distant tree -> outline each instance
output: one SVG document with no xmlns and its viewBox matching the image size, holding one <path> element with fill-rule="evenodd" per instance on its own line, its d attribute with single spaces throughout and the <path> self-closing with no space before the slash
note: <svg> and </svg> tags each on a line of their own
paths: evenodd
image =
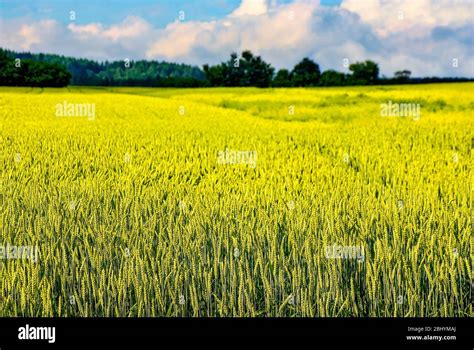
<svg viewBox="0 0 474 350">
<path fill-rule="evenodd" d="M 277 87 L 289 87 L 292 85 L 291 76 L 290 72 L 286 69 L 282 69 L 277 72 L 277 73 L 274 79 L 273 78 L 272 86 Z"/>
<path fill-rule="evenodd" d="M 320 83 L 321 86 L 340 86 L 345 85 L 346 81 L 346 75 L 343 73 L 338 72 L 334 70 L 330 70 L 323 72 L 321 76 Z"/>
<path fill-rule="evenodd" d="M 225 78 L 227 70 L 227 69 L 228 68 L 221 64 L 213 66 L 210 66 L 206 64 L 203 68 L 206 78 L 209 82 L 211 86 L 224 86 Z"/>
<path fill-rule="evenodd" d="M 250 84 L 245 81 L 245 75 L 244 60 L 239 58 L 237 53 L 232 53 L 230 58 L 225 64 L 224 62 L 225 67 L 224 84 L 226 86 L 232 87 L 243 86 L 249 86 Z"/>
<path fill-rule="evenodd" d="M 364 62 L 357 62 L 350 65 L 349 69 L 352 73 L 350 80 L 351 84 L 356 85 L 364 85 L 373 84 L 377 81 L 379 73 L 379 68 L 377 64 L 372 61 L 368 60 Z"/>
<path fill-rule="evenodd" d="M 262 60 L 261 56 L 255 56 L 249 51 L 243 51 L 240 59 L 236 53 L 232 53 L 230 59 L 227 61 L 215 66 L 204 65 L 203 68 L 205 75 L 211 86 L 245 86 L 268 87 L 272 80 L 274 69 L 271 65 Z"/>
<path fill-rule="evenodd" d="M 305 58 L 295 66 L 291 74 L 292 76 L 292 84 L 299 87 L 306 86 L 314 86 L 318 85 L 319 81 L 321 75 L 319 65 L 310 59 L 309 58 Z"/>
<path fill-rule="evenodd" d="M 242 57 L 240 60 L 239 68 L 241 71 L 240 86 L 247 86 L 266 87 L 270 86 L 274 72 L 274 68 L 269 64 L 262 60 L 261 56 L 254 56 L 251 51 L 246 51 L 242 52 Z"/>
<path fill-rule="evenodd" d="M 18 77 L 15 76 L 15 68 L 13 60 L 13 57 L 9 56 L 6 52 L 2 51 L 0 51 L 0 84 L 2 85 L 9 86 L 16 85 L 15 82 L 18 81 Z"/>
<path fill-rule="evenodd" d="M 68 85 L 71 78 L 71 74 L 67 71 L 65 67 L 61 66 L 58 64 L 54 64 L 43 62 L 26 60 L 22 63 L 28 66 L 28 70 L 27 75 L 25 78 L 25 82 L 27 86 L 47 87 L 63 87 Z"/>
<path fill-rule="evenodd" d="M 73 85 L 90 85 L 145 86 L 154 86 L 158 84 L 157 79 L 172 77 L 193 78 L 204 82 L 204 72 L 196 66 L 164 62 L 139 60 L 141 61 L 130 61 L 130 65 L 127 68 L 124 61 L 104 62 L 98 62 L 86 59 L 67 57 L 59 55 L 49 54 L 34 54 L 27 52 L 20 53 L 2 49 L 0 47 L 0 51 L 13 58 L 20 58 L 22 63 L 28 60 L 60 65 L 66 67 L 69 72 L 72 76 L 70 83 Z"/>
<path fill-rule="evenodd" d="M 411 71 L 407 70 L 404 70 L 400 71 L 396 71 L 394 74 L 394 79 L 400 82 L 405 82 L 409 80 L 411 75 Z"/>
<path fill-rule="evenodd" d="M 44 53 L 16 52 L 0 48 L 0 85 L 15 86 L 63 86 L 69 83 L 73 85 L 122 86 L 159 86 L 182 87 L 217 86 L 257 86 L 261 87 L 274 86 L 319 86 L 382 84 L 452 82 L 473 81 L 473 79 L 465 78 L 422 77 L 412 78 L 409 70 L 396 71 L 393 78 L 379 78 L 379 67 L 375 62 L 369 61 L 352 63 L 349 68 L 352 74 L 344 74 L 329 70 L 321 74 L 318 64 L 307 57 L 298 63 L 291 72 L 282 68 L 274 77 L 274 69 L 259 56 L 255 56 L 249 51 L 244 51 L 240 57 L 234 52 L 228 61 L 214 66 L 204 65 L 203 70 L 196 66 L 166 62 L 150 61 L 130 61 L 130 65 L 125 66 L 124 61 L 108 61 L 98 62 L 91 60 Z M 69 81 L 68 74 L 64 68 L 73 76 Z M 20 65 L 16 64 L 15 59 L 20 59 Z"/>
<path fill-rule="evenodd" d="M 21 59 L 17 62 L 17 57 L 14 56 L 9 52 L 0 49 L 0 85 L 14 86 L 57 87 L 67 86 L 71 78 L 71 74 L 67 71 L 65 67 L 55 63 L 50 63 L 42 61 L 34 61 L 30 59 Z"/>
</svg>

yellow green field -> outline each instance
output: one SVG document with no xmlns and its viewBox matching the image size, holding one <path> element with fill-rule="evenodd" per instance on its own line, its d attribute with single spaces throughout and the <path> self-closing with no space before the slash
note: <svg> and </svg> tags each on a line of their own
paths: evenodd
<svg viewBox="0 0 474 350">
<path fill-rule="evenodd" d="M 474 125 L 474 83 L 403 86 L 299 89 L 230 89 L 74 88 L 64 89 L 0 88 L 1 148 L 1 173 L 0 246 L 38 246 L 38 261 L 27 259 L 0 259 L 0 316 L 444 316 L 471 316 L 471 279 L 472 145 Z M 381 103 L 419 103 L 421 112 L 419 119 L 407 117 L 382 117 Z M 63 103 L 95 104 L 95 118 L 56 116 L 55 107 Z M 327 258 L 327 246 L 362 248 L 364 258 Z M 253 158 L 219 162 L 219 152 L 226 151 L 251 152 Z"/>
</svg>

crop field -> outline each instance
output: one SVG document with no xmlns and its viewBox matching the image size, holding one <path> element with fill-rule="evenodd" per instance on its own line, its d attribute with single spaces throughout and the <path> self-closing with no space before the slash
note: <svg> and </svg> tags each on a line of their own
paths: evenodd
<svg viewBox="0 0 474 350">
<path fill-rule="evenodd" d="M 1 147 L 0 222 L 0 316 L 285 316 L 334 317 L 393 316 L 458 317 L 474 315 L 471 308 L 472 248 L 472 148 L 474 124 L 474 83 L 299 89 L 220 88 L 216 89 L 95 88 L 0 88 Z"/>
</svg>

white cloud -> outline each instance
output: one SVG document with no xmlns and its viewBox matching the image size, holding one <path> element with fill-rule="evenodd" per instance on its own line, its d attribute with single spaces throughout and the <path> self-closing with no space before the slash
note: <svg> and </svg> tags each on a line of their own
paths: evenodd
<svg viewBox="0 0 474 350">
<path fill-rule="evenodd" d="M 152 43 L 146 52 L 146 56 L 149 58 L 161 58 L 170 60 L 181 59 L 192 54 L 192 51 L 198 41 L 199 36 L 203 37 L 208 33 L 213 33 L 217 22 L 181 22 L 177 21 L 170 24 L 158 34 L 159 38 Z"/>
<path fill-rule="evenodd" d="M 412 31 L 412 35 L 420 36 L 429 32 L 429 29 L 438 26 L 444 26 L 463 25 L 473 21 L 473 13 L 474 9 L 472 0 L 343 0 L 341 7 L 359 15 L 364 22 L 370 24 L 375 30 L 379 34 L 383 36 L 396 32 Z"/>
<path fill-rule="evenodd" d="M 78 35 L 78 36 L 86 38 L 91 36 L 95 36 L 98 35 L 103 32 L 103 26 L 99 23 L 93 23 L 85 25 L 77 25 L 74 23 L 72 23 L 68 25 L 68 29 L 73 33 Z"/>
<path fill-rule="evenodd" d="M 22 50 L 30 50 L 43 43 L 45 38 L 53 38 L 58 29 L 58 24 L 53 20 L 43 20 L 36 22 L 28 22 L 21 20 L 14 20 L 6 22 L 0 19 L 0 47 L 15 48 Z"/>
<path fill-rule="evenodd" d="M 232 17 L 245 16 L 256 16 L 261 15 L 267 13 L 268 9 L 268 5 L 267 0 L 242 0 L 241 4 L 231 15 Z"/>
<path fill-rule="evenodd" d="M 144 20 L 138 17 L 134 16 L 130 16 L 125 19 L 121 24 L 112 26 L 109 29 L 105 30 L 103 34 L 105 37 L 115 41 L 125 38 L 136 38 L 147 32 L 152 29 L 150 24 Z"/>
<path fill-rule="evenodd" d="M 235 12 L 230 16 L 222 20 L 207 22 L 191 22 L 185 23 L 175 22 L 167 26 L 160 34 L 160 38 L 154 42 L 147 52 L 147 57 L 178 60 L 190 63 L 216 63 L 228 58 L 230 53 L 249 49 L 267 58 L 272 56 L 271 62 L 279 66 L 285 66 L 288 62 L 295 63 L 297 59 L 301 59 L 301 48 L 305 47 L 314 35 L 311 25 L 311 16 L 319 6 L 315 1 L 298 1 L 289 5 L 272 6 L 271 11 L 263 13 L 253 11 L 254 15 L 235 16 Z M 242 5 L 248 10 L 245 0 Z"/>
<path fill-rule="evenodd" d="M 129 16 L 122 22 L 105 29 L 101 23 L 94 23 L 83 25 L 77 25 L 74 23 L 69 24 L 68 28 L 72 33 L 77 34 L 80 38 L 101 37 L 115 41 L 130 38 L 136 38 L 146 33 L 152 29 L 151 25 L 147 22 L 139 17 L 135 16 Z"/>
</svg>

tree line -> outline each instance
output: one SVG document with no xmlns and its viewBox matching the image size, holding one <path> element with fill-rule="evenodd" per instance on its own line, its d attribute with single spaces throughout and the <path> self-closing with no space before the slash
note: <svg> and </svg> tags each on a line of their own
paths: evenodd
<svg viewBox="0 0 474 350">
<path fill-rule="evenodd" d="M 229 60 L 213 66 L 204 65 L 203 69 L 209 86 L 229 86 L 284 87 L 305 87 L 370 85 L 409 84 L 443 82 L 454 82 L 473 81 L 474 79 L 464 78 L 444 78 L 434 77 L 412 78 L 410 70 L 403 70 L 395 72 L 393 78 L 379 77 L 380 70 L 378 64 L 370 60 L 362 62 L 354 62 L 348 66 L 349 74 L 332 70 L 322 72 L 318 64 L 309 58 L 304 58 L 291 69 L 280 69 L 275 74 L 275 69 L 269 64 L 263 61 L 261 57 L 253 55 L 250 51 L 244 51 L 240 58 L 236 53 L 232 53 Z"/>
<path fill-rule="evenodd" d="M 247 50 L 242 52 L 239 57 L 236 52 L 231 54 L 229 60 L 216 65 L 204 64 L 202 71 L 199 67 L 183 64 L 143 60 L 135 61 L 123 60 L 125 61 L 100 62 L 51 54 L 18 53 L 0 48 L 0 85 L 15 86 L 58 86 L 74 85 L 97 86 L 192 87 L 243 87 L 247 86 L 262 87 L 303 87 L 401 84 L 471 81 L 474 79 L 462 78 L 440 78 L 436 77 L 420 78 L 412 78 L 409 70 L 396 71 L 393 78 L 380 77 L 378 64 L 369 60 L 348 65 L 349 74 L 332 70 L 322 72 L 318 64 L 309 58 L 304 58 L 291 69 L 281 69 L 277 71 L 260 57 Z"/>
<path fill-rule="evenodd" d="M 94 86 L 119 86 L 194 87 L 201 86 L 205 77 L 204 73 L 199 67 L 183 64 L 143 60 L 135 61 L 131 60 L 98 62 L 93 60 L 69 57 L 54 54 L 32 53 L 26 52 L 20 53 L 0 48 L 0 85 L 21 86 L 62 86 L 71 85 Z M 52 81 L 44 74 L 44 70 L 51 70 L 53 66 L 56 70 L 54 75 L 58 81 Z M 42 68 L 32 70 L 27 68 L 33 66 Z M 63 78 L 64 72 L 68 74 Z"/>
<path fill-rule="evenodd" d="M 67 86 L 71 80 L 71 75 L 64 66 L 54 63 L 41 62 L 29 59 L 22 60 L 18 58 L 10 56 L 3 51 L 0 51 L 0 85 L 9 86 L 22 86 L 43 87 L 47 86 L 54 87 L 60 87 Z"/>
</svg>

